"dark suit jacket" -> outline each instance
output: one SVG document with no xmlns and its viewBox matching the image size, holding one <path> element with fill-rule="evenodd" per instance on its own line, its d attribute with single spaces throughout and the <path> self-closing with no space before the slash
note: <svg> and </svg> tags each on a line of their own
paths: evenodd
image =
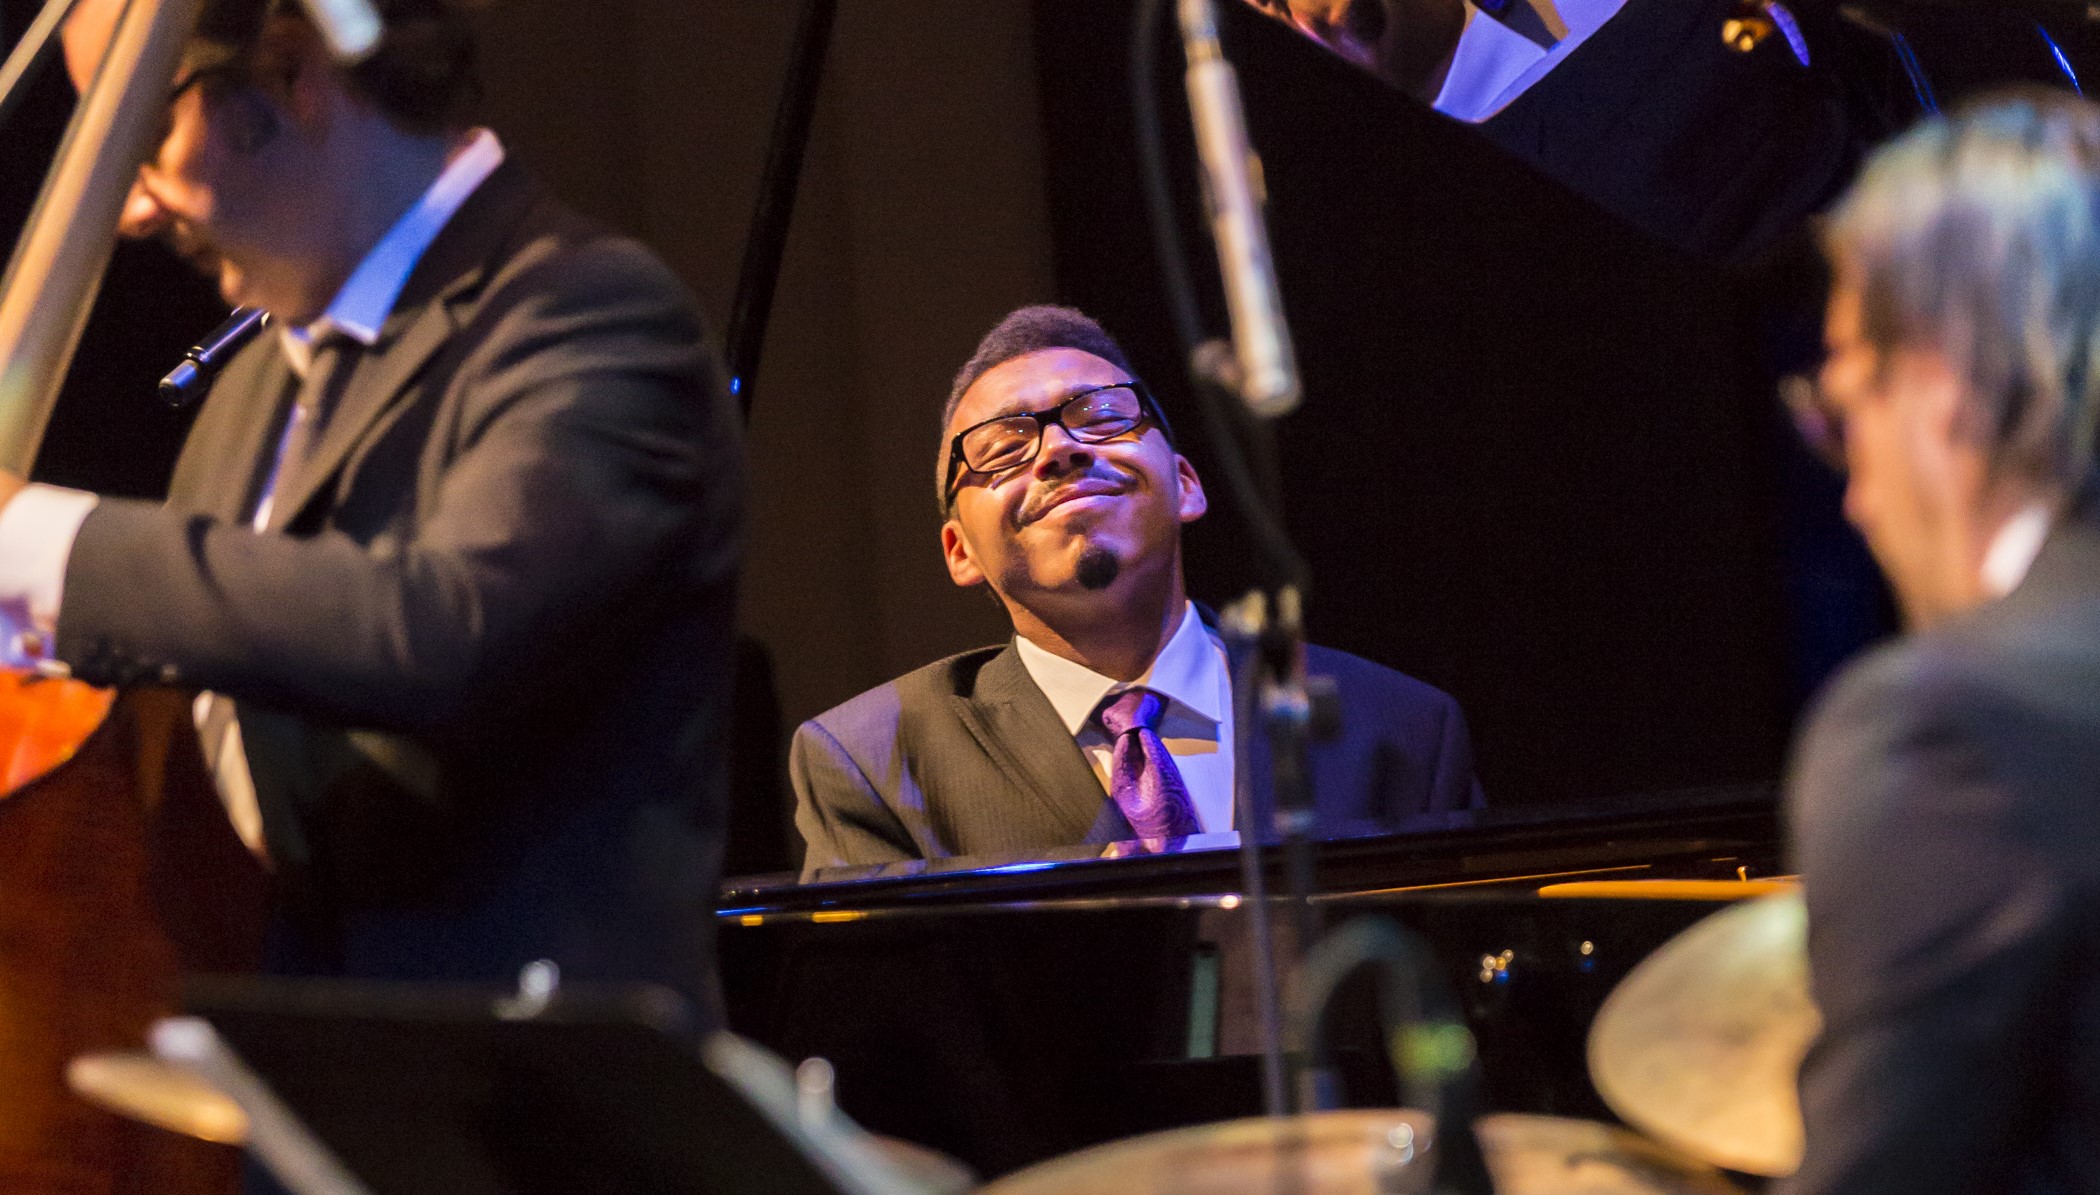
<svg viewBox="0 0 2100 1195">
<path fill-rule="evenodd" d="M 1805 731 L 1790 782 L 1794 853 L 1806 880 L 1813 992 L 1827 1023 L 1802 1072 L 1807 1158 L 1786 1192 L 1851 1195 L 2100 1191 L 2100 520 L 2092 502 L 2053 532 L 2025 581 L 2008 596 L 1955 622 L 1875 652 L 1837 680 Z"/>
<path fill-rule="evenodd" d="M 801 725 L 792 741 L 790 770 L 797 797 L 797 824 L 807 844 L 804 869 L 959 855 L 998 855 L 1131 839 L 1134 833 L 1011 644 L 954 655 L 869 691 Z M 1363 821 L 1480 805 L 1466 723 L 1456 702 L 1441 691 L 1379 665 L 1333 650 L 1310 646 L 1307 671 L 1335 679 L 1343 711 L 1340 734 L 1313 747 L 1308 762 L 1321 825 L 1338 829 Z M 1264 735 L 1247 737 L 1257 798 L 1265 807 L 1269 761 Z"/>
<path fill-rule="evenodd" d="M 246 526 L 288 405 L 291 378 L 274 334 L 247 346 L 214 389 L 184 448 L 166 506 L 105 499 L 83 524 L 68 564 L 57 651 L 81 679 L 104 684 L 149 681 L 212 689 L 236 698 L 280 897 L 272 965 L 281 971 L 384 978 L 502 980 L 536 957 L 554 958 L 570 976 L 655 979 L 704 996 L 711 988 L 708 914 L 719 856 L 733 576 L 741 523 L 740 429 L 688 295 L 652 255 L 558 207 L 509 163 L 476 190 L 424 254 L 375 346 L 362 354 L 305 467 L 279 483 L 271 535 Z"/>
</svg>

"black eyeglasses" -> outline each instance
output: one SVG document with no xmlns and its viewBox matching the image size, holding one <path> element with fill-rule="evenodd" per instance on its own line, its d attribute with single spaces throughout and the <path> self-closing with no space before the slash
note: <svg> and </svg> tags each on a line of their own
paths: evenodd
<svg viewBox="0 0 2100 1195">
<path fill-rule="evenodd" d="M 1039 411 L 1015 413 L 987 420 L 962 430 L 950 442 L 947 474 L 943 487 L 943 499 L 951 503 L 962 469 L 989 476 L 1025 465 L 1037 458 L 1045 429 L 1053 423 L 1060 425 L 1075 439 L 1084 443 L 1103 443 L 1123 436 L 1150 422 L 1172 441 L 1165 422 L 1144 385 L 1134 380 L 1091 387 L 1072 394 L 1056 406 Z"/>
</svg>

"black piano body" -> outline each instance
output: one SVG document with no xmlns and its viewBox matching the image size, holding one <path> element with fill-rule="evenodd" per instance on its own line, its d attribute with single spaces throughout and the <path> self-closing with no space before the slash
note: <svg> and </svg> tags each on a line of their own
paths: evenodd
<svg viewBox="0 0 2100 1195">
<path fill-rule="evenodd" d="M 719 916 L 721 960 L 733 1026 L 792 1060 L 821 1055 L 836 1067 L 840 1106 L 868 1129 L 940 1148 L 990 1176 L 1109 1139 L 1261 1112 L 1258 1035 L 1237 852 L 1223 850 L 1127 859 L 949 860 L 879 869 L 841 881 L 732 880 Z M 1584 1044 L 1591 1019 L 1617 980 L 1662 942 L 1715 908 L 1742 881 L 1780 872 L 1776 811 L 1769 790 L 1735 789 L 1606 803 L 1583 810 L 1481 814 L 1471 823 L 1320 844 L 1314 902 L 1327 926 L 1358 916 L 1390 916 L 1428 939 L 1478 1041 L 1485 1108 L 1611 1120 L 1587 1078 Z M 1351 1105 L 1392 1106 L 1400 1094 L 1380 1051 L 1367 986 L 1345 993 L 1337 1032 Z M 1720 881 L 1702 885 L 1623 885 L 1621 881 Z"/>
</svg>

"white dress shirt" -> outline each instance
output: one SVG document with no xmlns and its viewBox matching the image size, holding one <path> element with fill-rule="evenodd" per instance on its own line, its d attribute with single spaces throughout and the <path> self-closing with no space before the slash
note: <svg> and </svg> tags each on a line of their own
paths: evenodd
<svg viewBox="0 0 2100 1195">
<path fill-rule="evenodd" d="M 1993 537 L 1981 564 L 1981 578 L 1985 592 L 1992 598 L 2001 598 L 2012 592 L 2025 578 L 2040 550 L 2053 522 L 2049 504 L 2037 502 L 2026 507 L 2006 522 Z"/>
<path fill-rule="evenodd" d="M 1465 4 L 1465 23 L 1445 81 L 1432 107 L 1459 120 L 1477 123 L 1491 118 L 1550 72 L 1624 6 L 1624 0 L 1538 0 L 1546 26 L 1566 30 L 1550 47 L 1541 45 L 1483 12 L 1472 3 Z M 1509 0 L 1514 4 L 1526 4 L 1531 0 Z"/>
<path fill-rule="evenodd" d="M 1233 829 L 1234 791 L 1233 709 L 1229 663 L 1223 646 L 1190 604 L 1185 608 L 1180 623 L 1144 674 L 1130 683 L 1119 682 L 1052 653 L 1017 635 L 1015 644 L 1025 667 L 1072 735 L 1107 792 L 1114 743 L 1094 715 L 1106 698 L 1135 687 L 1151 690 L 1167 700 L 1158 731 L 1192 799 L 1203 833 L 1217 833 Z"/>
</svg>

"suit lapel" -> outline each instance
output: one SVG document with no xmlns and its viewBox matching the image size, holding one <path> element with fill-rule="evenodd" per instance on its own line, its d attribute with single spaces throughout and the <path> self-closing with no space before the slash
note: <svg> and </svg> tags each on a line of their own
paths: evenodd
<svg viewBox="0 0 2100 1195">
<path fill-rule="evenodd" d="M 375 343 L 358 353 L 352 372 L 307 461 L 281 484 L 272 512 L 271 530 L 288 525 L 321 493 L 373 425 L 410 391 L 422 369 L 459 326 L 454 306 L 477 292 L 492 259 L 508 242 L 535 197 L 534 187 L 518 168 L 506 160 L 460 207 L 420 260 Z"/>
<path fill-rule="evenodd" d="M 1049 830 L 1064 840 L 1103 843 L 1131 838 L 1128 823 L 1103 791 L 1097 777 L 1048 700 L 1029 674 L 1011 643 L 978 671 L 972 695 L 955 697 L 959 717 L 967 729 L 1016 787 L 1037 800 Z"/>
<path fill-rule="evenodd" d="M 358 355 L 334 411 L 329 413 L 320 437 L 308 459 L 281 483 L 278 500 L 273 503 L 269 528 L 277 531 L 293 521 L 327 484 L 374 422 L 405 393 L 424 364 L 454 331 L 453 317 L 443 302 L 433 301 L 414 311 L 391 317 L 378 342 Z"/>
<path fill-rule="evenodd" d="M 168 502 L 179 509 L 198 512 L 231 524 L 249 521 L 263 475 L 274 459 L 274 438 L 292 394 L 293 378 L 272 333 L 265 332 L 266 341 L 248 347 L 229 367 L 207 399 L 169 485 Z"/>
</svg>

